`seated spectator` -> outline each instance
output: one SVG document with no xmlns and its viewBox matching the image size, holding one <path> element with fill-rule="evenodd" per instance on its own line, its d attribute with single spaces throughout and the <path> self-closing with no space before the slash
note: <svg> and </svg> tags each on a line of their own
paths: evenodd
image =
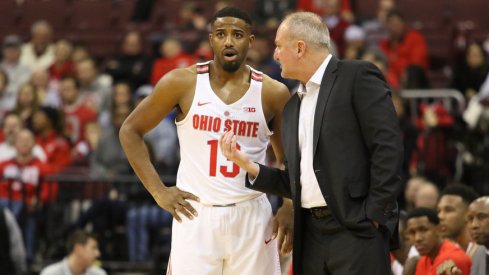
<svg viewBox="0 0 489 275">
<path fill-rule="evenodd" d="M 428 208 L 416 208 L 409 213 L 407 219 L 407 234 L 411 242 L 417 249 L 421 256 L 416 267 L 416 275 L 433 275 L 444 274 L 441 272 L 452 272 L 455 270 L 460 270 L 462 275 L 470 275 L 471 262 L 470 257 L 465 254 L 463 250 L 453 243 L 447 240 L 442 240 L 437 228 L 440 222 L 435 210 Z"/>
<path fill-rule="evenodd" d="M 405 193 L 404 193 L 406 205 L 405 209 L 409 212 L 411 210 L 415 208 L 414 204 L 416 195 L 420 187 L 426 183 L 427 182 L 426 178 L 419 176 L 412 176 L 407 180 L 406 184 Z"/>
<path fill-rule="evenodd" d="M 417 208 L 423 207 L 424 208 L 436 209 L 439 197 L 439 193 L 438 189 L 436 185 L 428 181 L 425 181 L 419 188 L 415 194 L 414 201 L 414 207 Z"/>
<path fill-rule="evenodd" d="M 160 50 L 161 58 L 157 59 L 153 64 L 151 75 L 151 84 L 154 86 L 160 79 L 163 76 L 170 71 L 177 68 L 184 68 L 194 64 L 196 60 L 192 55 L 188 54 L 183 51 L 181 43 L 178 39 L 172 38 L 168 38 L 162 42 L 160 46 Z"/>
<path fill-rule="evenodd" d="M 0 161 L 12 159 L 16 156 L 15 142 L 17 139 L 17 135 L 23 127 L 22 121 L 18 115 L 14 113 L 9 113 L 4 119 L 2 131 L 4 136 L 4 141 L 0 143 Z M 33 149 L 33 155 L 38 159 L 44 162 L 47 160 L 46 155 L 43 150 L 40 146 L 36 144 Z"/>
<path fill-rule="evenodd" d="M 0 115 L 2 116 L 9 111 L 11 111 L 11 107 L 9 103 L 7 98 L 9 97 L 6 93 L 6 91 L 8 84 L 9 79 L 7 74 L 4 70 L 0 68 Z"/>
<path fill-rule="evenodd" d="M 20 37 L 13 35 L 9 35 L 4 38 L 2 47 L 3 59 L 0 64 L 0 69 L 4 70 L 7 74 L 9 79 L 7 87 L 5 93 L 1 99 L 3 107 L 9 110 L 13 109 L 17 96 L 20 86 L 28 82 L 31 75 L 31 71 L 29 67 L 20 63 L 20 48 L 22 44 Z"/>
<path fill-rule="evenodd" d="M 131 87 L 129 83 L 120 81 L 114 84 L 110 96 L 108 107 L 106 109 L 102 109 L 99 118 L 100 125 L 104 128 L 108 128 L 112 126 L 111 116 L 112 108 L 122 105 L 127 105 L 133 108 L 134 104 L 134 100 L 133 100 Z"/>
<path fill-rule="evenodd" d="M 57 185 L 45 180 L 45 177 L 53 173 L 52 167 L 35 158 L 33 154 L 33 149 L 35 145 L 35 141 L 33 133 L 27 129 L 23 129 L 18 133 L 15 144 L 17 153 L 15 158 L 0 163 L 0 174 L 3 178 L 0 182 L 0 205 L 11 209 L 15 216 L 20 219 L 22 210 L 25 215 L 23 218 L 24 224 L 23 228 L 26 244 L 27 256 L 29 260 L 33 260 L 35 241 L 35 230 L 37 222 L 37 216 L 41 206 L 53 200 L 57 194 Z"/>
<path fill-rule="evenodd" d="M 485 196 L 479 198 L 471 203 L 469 206 L 467 214 L 467 221 L 470 234 L 473 240 L 479 245 L 485 247 L 486 254 L 485 269 L 485 274 L 489 274 L 489 214 L 489 196 Z"/>
<path fill-rule="evenodd" d="M 92 176 L 106 178 L 112 178 L 121 175 L 127 175 L 132 173 L 132 170 L 120 143 L 118 135 L 120 127 L 132 110 L 132 107 L 128 105 L 120 105 L 112 107 L 111 119 L 112 123 L 111 127 L 103 128 L 100 140 L 93 154 L 93 157 L 90 164 L 90 172 Z"/>
<path fill-rule="evenodd" d="M 387 59 L 383 52 L 376 48 L 368 48 L 363 54 L 361 58 L 361 60 L 368 61 L 372 63 L 377 66 L 377 67 L 384 75 L 388 84 L 389 84 L 391 88 L 395 89 L 399 89 L 400 87 L 399 79 L 391 72 L 387 70 Z"/>
<path fill-rule="evenodd" d="M 375 2 L 379 3 L 378 4 L 376 13 L 376 17 L 368 20 L 364 21 L 361 26 L 365 31 L 366 35 L 366 39 L 369 47 L 375 46 L 375 47 L 379 45 L 380 41 L 387 39 L 389 35 L 389 33 L 386 25 L 387 15 L 389 12 L 395 9 L 396 1 L 394 0 L 380 0 Z"/>
<path fill-rule="evenodd" d="M 341 15 L 341 5 L 340 0 L 325 0 L 326 10 L 325 9 L 324 21 L 327 26 L 330 33 L 330 37 L 334 42 L 336 46 L 336 51 L 339 57 L 343 57 L 345 49 L 345 42 L 344 37 L 346 29 L 350 26 L 350 22 L 344 19 Z"/>
<path fill-rule="evenodd" d="M 478 93 L 485 79 L 489 72 L 489 64 L 487 56 L 481 44 L 473 42 L 468 45 L 465 56 L 465 60 L 456 65 L 453 71 L 453 75 L 450 86 L 451 87 L 458 90 L 464 94 L 466 98 L 470 98 Z"/>
<path fill-rule="evenodd" d="M 0 239 L 9 241 L 2 241 L 2 246 L 0 246 L 0 266 L 3 274 L 21 275 L 26 274 L 27 269 L 26 260 L 26 254 L 23 240 L 20 228 L 12 212 L 6 208 L 0 206 Z"/>
<path fill-rule="evenodd" d="M 72 52 L 72 45 L 68 41 L 64 40 L 60 40 L 55 44 L 54 53 L 55 57 L 52 65 L 48 69 L 50 76 L 50 80 L 59 80 L 67 76 L 74 76 L 75 72 L 74 64 L 71 58 Z"/>
<path fill-rule="evenodd" d="M 69 165 L 70 165 L 72 158 L 70 145 L 67 139 L 63 134 L 64 133 L 62 117 L 59 111 L 50 107 L 42 107 L 34 113 L 33 120 L 33 128 L 36 135 L 36 143 L 42 147 L 47 157 L 47 163 L 52 166 L 55 172 L 59 172 Z"/>
<path fill-rule="evenodd" d="M 471 188 L 464 184 L 454 183 L 447 186 L 442 193 L 437 207 L 438 215 L 440 222 L 440 236 L 451 241 L 460 246 L 471 259 L 471 274 L 476 275 L 485 273 L 486 249 L 482 246 L 477 245 L 476 243 L 472 242 L 466 217 L 469 205 L 480 196 Z"/>
<path fill-rule="evenodd" d="M 136 31 L 130 31 L 124 36 L 121 47 L 120 53 L 114 57 L 109 59 L 106 64 L 106 73 L 112 76 L 114 82 L 127 81 L 131 85 L 131 89 L 134 90 L 140 86 L 148 83 L 151 70 L 151 60 L 144 54 L 143 47 L 143 39 L 142 34 Z"/>
<path fill-rule="evenodd" d="M 345 45 L 345 49 L 343 57 L 345 59 L 351 60 L 360 59 L 365 51 L 367 46 L 366 41 L 366 35 L 364 30 L 360 27 L 356 25 L 350 25 L 346 30 L 344 36 Z"/>
<path fill-rule="evenodd" d="M 34 85 L 37 96 L 37 100 L 40 105 L 45 106 L 49 106 L 54 108 L 58 108 L 61 106 L 61 102 L 59 94 L 59 86 L 57 81 L 50 81 L 49 74 L 47 70 L 34 70 L 31 76 L 31 84 Z"/>
<path fill-rule="evenodd" d="M 110 76 L 99 73 L 95 61 L 89 58 L 85 58 L 76 63 L 76 76 L 80 86 L 79 88 L 81 97 L 85 105 L 97 112 L 101 112 L 109 109 L 110 104 L 111 84 Z"/>
<path fill-rule="evenodd" d="M 414 30 L 408 28 L 403 15 L 399 12 L 393 10 L 388 13 L 387 18 L 387 25 L 389 32 L 389 38 L 381 41 L 379 45 L 386 56 L 388 61 L 388 72 L 391 73 L 399 80 L 407 66 L 413 64 L 420 65 L 424 70 L 429 70 L 428 53 L 427 45 L 422 34 Z"/>
<path fill-rule="evenodd" d="M 32 123 L 33 115 L 39 107 L 39 105 L 36 88 L 30 83 L 26 83 L 21 86 L 18 95 L 15 107 L 12 112 L 16 114 L 21 118 L 22 122 L 25 127 L 32 129 Z"/>
<path fill-rule="evenodd" d="M 54 47 L 52 44 L 52 40 L 53 32 L 50 24 L 46 21 L 41 20 L 33 23 L 31 27 L 31 40 L 23 45 L 22 48 L 20 60 L 21 64 L 23 64 L 29 67 L 33 70 L 47 70 L 54 60 Z"/>
<path fill-rule="evenodd" d="M 84 140 L 85 127 L 87 123 L 97 121 L 97 113 L 91 108 L 85 105 L 79 91 L 79 83 L 74 76 L 68 76 L 61 79 L 60 84 L 60 93 L 64 115 L 66 133 L 70 139 L 72 145 Z"/>
<path fill-rule="evenodd" d="M 70 234 L 67 241 L 66 247 L 69 254 L 61 261 L 50 265 L 46 267 L 41 271 L 41 275 L 50 275 L 73 274 L 96 275 L 106 275 L 107 273 L 101 268 L 94 266 L 95 262 L 100 255 L 100 253 L 97 240 L 94 234 L 86 232 L 81 230 L 77 230 Z"/>
</svg>

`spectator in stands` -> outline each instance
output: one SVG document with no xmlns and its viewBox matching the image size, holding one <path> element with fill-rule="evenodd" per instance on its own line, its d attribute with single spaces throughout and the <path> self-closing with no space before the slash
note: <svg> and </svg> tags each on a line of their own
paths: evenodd
<svg viewBox="0 0 489 275">
<path fill-rule="evenodd" d="M 161 58 L 157 59 L 153 64 L 151 75 L 151 83 L 154 87 L 159 80 L 163 76 L 168 72 L 174 69 L 179 68 L 184 68 L 190 66 L 196 62 L 195 57 L 183 51 L 181 43 L 178 39 L 174 38 L 166 38 L 160 45 L 160 50 Z"/>
<path fill-rule="evenodd" d="M 62 39 L 57 41 L 54 47 L 54 53 L 55 57 L 52 65 L 48 69 L 50 76 L 50 80 L 59 80 L 67 76 L 74 76 L 75 72 L 74 64 L 71 58 L 72 52 L 72 45 L 66 40 Z"/>
<path fill-rule="evenodd" d="M 109 109 L 111 89 L 112 89 L 110 76 L 104 74 L 100 74 L 97 68 L 97 66 L 94 60 L 90 58 L 86 58 L 78 61 L 75 66 L 77 79 L 80 85 L 79 89 L 85 105 L 93 108 L 97 112 L 101 112 Z"/>
<path fill-rule="evenodd" d="M 2 244 L 0 247 L 0 266 L 3 274 L 21 275 L 26 274 L 27 269 L 26 260 L 26 254 L 22 234 L 17 221 L 12 213 L 9 209 L 0 206 L 0 239 L 2 240 Z"/>
<path fill-rule="evenodd" d="M 350 25 L 346 30 L 344 35 L 345 47 L 344 56 L 343 54 L 344 59 L 348 59 L 352 60 L 361 58 L 366 49 L 366 35 L 364 30 L 360 27 L 356 25 Z"/>
<path fill-rule="evenodd" d="M 114 82 L 125 81 L 129 82 L 133 91 L 140 86 L 148 83 L 152 65 L 150 59 L 144 54 L 143 47 L 143 38 L 140 32 L 135 31 L 131 31 L 126 33 L 123 39 L 120 54 L 108 60 L 106 64 L 106 73 L 112 76 Z"/>
<path fill-rule="evenodd" d="M 414 203 L 415 205 L 415 198 L 419 188 L 427 182 L 426 178 L 419 176 L 412 176 L 407 180 L 406 184 L 405 193 L 404 191 L 406 205 L 405 206 L 405 210 L 409 212 L 410 211 L 415 208 Z"/>
<path fill-rule="evenodd" d="M 414 207 L 417 208 L 423 207 L 425 208 L 436 209 L 439 197 L 439 191 L 436 185 L 431 182 L 427 181 L 425 183 L 420 186 L 415 195 L 414 200 Z"/>
<path fill-rule="evenodd" d="M 389 84 L 391 88 L 396 89 L 400 88 L 399 79 L 391 72 L 387 70 L 387 59 L 383 52 L 376 48 L 372 47 L 373 48 L 368 48 L 363 54 L 361 58 L 362 60 L 371 62 L 372 63 L 378 67 L 379 69 L 384 75 L 388 84 Z"/>
<path fill-rule="evenodd" d="M 202 8 L 196 2 L 190 1 L 186 1 L 188 2 L 183 3 L 179 11 L 179 17 L 178 28 L 182 31 L 191 31 L 195 30 L 200 31 L 204 31 L 207 24 L 207 20 L 203 14 Z"/>
<path fill-rule="evenodd" d="M 60 84 L 60 93 L 64 115 L 65 121 L 65 127 L 66 133 L 70 139 L 71 144 L 75 144 L 83 140 L 84 140 L 85 127 L 87 123 L 92 122 L 97 120 L 97 113 L 91 108 L 86 105 L 80 95 L 79 87 L 79 83 L 74 76 L 68 76 L 61 79 Z"/>
<path fill-rule="evenodd" d="M 67 240 L 66 247 L 69 254 L 61 261 L 50 265 L 46 267 L 41 271 L 41 275 L 50 275 L 73 274 L 96 275 L 106 275 L 107 273 L 102 269 L 94 265 L 95 262 L 101 253 L 100 253 L 97 240 L 94 234 L 81 230 L 76 230 L 70 234 Z"/>
<path fill-rule="evenodd" d="M 462 92 L 466 98 L 470 98 L 478 93 L 485 79 L 489 72 L 489 64 L 487 56 L 481 44 L 472 41 L 467 48 L 465 58 L 460 64 L 457 64 L 453 70 L 453 75 L 450 86 Z"/>
<path fill-rule="evenodd" d="M 471 188 L 463 184 L 456 183 L 448 185 L 442 192 L 437 208 L 440 224 L 439 228 L 441 237 L 449 240 L 459 245 L 461 249 L 465 251 L 468 256 L 471 257 L 471 274 L 476 275 L 485 273 L 485 261 L 486 255 L 484 247 L 478 245 L 472 241 L 469 231 L 469 225 L 466 221 L 466 215 L 470 204 L 480 196 Z"/>
<path fill-rule="evenodd" d="M 39 107 L 39 104 L 36 90 L 34 86 L 30 83 L 26 83 L 20 87 L 15 108 L 14 107 L 13 112 L 19 116 L 22 120 L 22 124 L 26 127 L 32 129 L 32 120 L 33 115 Z"/>
<path fill-rule="evenodd" d="M 326 1 L 308 0 L 297 0 L 297 10 L 302 11 L 309 11 L 317 14 L 323 17 L 326 13 L 328 8 Z M 341 0 L 340 10 L 341 12 L 341 17 L 345 20 L 349 22 L 354 22 L 354 16 L 352 12 L 351 7 L 350 0 Z"/>
<path fill-rule="evenodd" d="M 254 21 L 258 26 L 262 26 L 268 28 L 266 29 L 275 30 L 285 15 L 295 10 L 296 6 L 296 0 L 285 0 L 281 1 L 273 0 L 263 0 L 261 1 L 255 1 L 254 3 L 252 15 Z"/>
<path fill-rule="evenodd" d="M 7 74 L 9 79 L 7 87 L 1 99 L 2 103 L 1 105 L 8 109 L 13 109 L 17 96 L 19 89 L 21 85 L 28 82 L 31 75 L 31 71 L 29 67 L 20 63 L 20 57 L 22 41 L 17 35 L 9 35 L 4 38 L 3 42 L 2 49 L 3 58 L 0 64 L 0 69 L 4 70 Z"/>
<path fill-rule="evenodd" d="M 4 70 L 0 68 L 0 115 L 3 116 L 3 114 L 11 110 L 10 104 L 9 104 L 8 100 L 4 100 L 4 97 L 8 98 L 9 97 L 6 93 L 6 91 L 8 84 L 9 79 L 7 74 Z"/>
<path fill-rule="evenodd" d="M 0 143 L 0 161 L 10 160 L 16 156 L 15 142 L 17 138 L 17 135 L 23 127 L 22 119 L 16 113 L 11 113 L 6 115 L 3 122 L 3 126 L 2 130 L 4 137 L 4 141 Z M 38 159 L 44 162 L 46 161 L 46 156 L 43 150 L 40 146 L 36 144 L 33 149 L 33 155 Z"/>
<path fill-rule="evenodd" d="M 134 101 L 132 97 L 132 91 L 129 83 L 123 81 L 116 83 L 113 87 L 111 94 L 111 98 L 109 103 L 109 107 L 107 109 L 103 109 L 99 116 L 99 121 L 102 128 L 110 128 L 112 124 L 111 116 L 112 110 L 114 107 L 122 105 L 127 105 L 133 108 L 134 106 Z"/>
<path fill-rule="evenodd" d="M 52 44 L 52 40 L 53 32 L 50 24 L 46 21 L 41 20 L 33 23 L 31 27 L 31 40 L 23 45 L 20 60 L 21 64 L 27 65 L 33 70 L 47 70 L 54 61 L 54 47 Z"/>
<path fill-rule="evenodd" d="M 413 64 L 420 65 L 424 70 L 429 70 L 428 53 L 428 47 L 422 34 L 412 29 L 409 29 L 406 23 L 404 16 L 400 12 L 393 10 L 388 13 L 387 18 L 387 27 L 389 31 L 389 35 L 388 39 L 382 40 L 379 45 L 382 50 L 387 57 L 388 61 L 388 71 L 390 72 L 399 80 L 407 66 Z"/>
<path fill-rule="evenodd" d="M 447 274 L 441 272 L 453 272 L 458 269 L 462 275 L 470 275 L 471 261 L 464 251 L 455 244 L 447 240 L 442 240 L 437 228 L 440 222 L 435 210 L 428 208 L 417 208 L 408 213 L 407 224 L 407 234 L 411 242 L 417 249 L 421 256 L 416 267 L 416 274 L 430 274 L 434 275 L 441 274 Z"/>
<path fill-rule="evenodd" d="M 330 37 L 335 43 L 338 57 L 343 57 L 344 52 L 345 48 L 345 42 L 344 37 L 346 29 L 350 26 L 350 22 L 344 19 L 341 15 L 341 5 L 340 0 L 325 0 L 326 6 L 326 12 L 324 16 L 324 21 L 327 26 L 330 33 Z"/>
<path fill-rule="evenodd" d="M 73 48 L 72 57 L 73 62 L 76 64 L 81 61 L 85 59 L 90 59 L 92 58 L 91 55 L 86 46 L 80 44 L 76 44 Z"/>
<path fill-rule="evenodd" d="M 25 214 L 23 217 L 23 225 L 24 237 L 26 242 L 27 258 L 31 261 L 34 255 L 35 235 L 35 230 L 37 222 L 37 216 L 41 206 L 44 203 L 50 202 L 57 195 L 57 185 L 51 183 L 46 181 L 45 177 L 53 172 L 50 166 L 36 158 L 33 153 L 33 149 L 35 145 L 35 141 L 33 133 L 27 129 L 22 129 L 17 135 L 15 145 L 17 153 L 15 158 L 0 162 L 0 174 L 2 178 L 0 185 L 0 205 L 11 209 L 17 219 L 21 219 L 21 211 Z"/>
<path fill-rule="evenodd" d="M 47 157 L 47 163 L 50 164 L 55 172 L 59 172 L 71 163 L 71 150 L 70 145 L 67 139 L 64 135 L 64 123 L 62 117 L 62 115 L 59 110 L 49 107 L 41 107 L 34 113 L 33 120 L 33 128 L 36 135 L 36 143 L 42 147 Z"/>
<path fill-rule="evenodd" d="M 56 81 L 50 81 L 49 77 L 49 73 L 47 70 L 43 70 L 39 69 L 40 70 L 34 70 L 31 76 L 31 82 L 34 86 L 36 91 L 37 96 L 37 100 L 40 105 L 46 106 L 50 106 L 54 108 L 58 108 L 61 106 L 61 102 L 59 94 L 59 88 Z"/>
<path fill-rule="evenodd" d="M 379 45 L 380 41 L 388 39 L 389 33 L 386 24 L 387 19 L 387 15 L 390 11 L 394 10 L 396 5 L 395 0 L 380 0 L 376 2 L 378 3 L 376 16 L 374 19 L 368 20 L 363 23 L 362 26 L 366 33 L 366 38 L 370 47 L 375 46 L 375 47 Z"/>
<path fill-rule="evenodd" d="M 467 215 L 467 221 L 471 236 L 476 243 L 480 245 L 485 247 L 486 251 L 486 265 L 485 274 L 489 274 L 489 210 L 489 196 L 485 196 L 479 198 L 471 203 L 468 210 Z"/>
<path fill-rule="evenodd" d="M 90 166 L 90 171 L 93 176 L 105 178 L 107 177 L 111 178 L 120 175 L 128 175 L 133 173 L 125 154 L 121 146 L 118 136 L 119 130 L 125 120 L 132 110 L 132 106 L 126 105 L 118 105 L 112 107 L 111 119 L 112 123 L 111 127 L 104 128 L 101 137 L 93 155 Z"/>
</svg>

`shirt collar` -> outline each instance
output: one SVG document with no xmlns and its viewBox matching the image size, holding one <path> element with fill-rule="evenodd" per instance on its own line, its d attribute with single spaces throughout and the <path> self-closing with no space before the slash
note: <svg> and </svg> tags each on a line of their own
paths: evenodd
<svg viewBox="0 0 489 275">
<path fill-rule="evenodd" d="M 332 57 L 333 56 L 329 53 L 327 57 L 326 57 L 318 68 L 306 84 L 308 87 L 312 85 L 315 86 L 320 86 L 327 66 Z M 302 86 L 304 85 L 299 85 L 298 92 L 303 92 L 304 87 Z"/>
</svg>

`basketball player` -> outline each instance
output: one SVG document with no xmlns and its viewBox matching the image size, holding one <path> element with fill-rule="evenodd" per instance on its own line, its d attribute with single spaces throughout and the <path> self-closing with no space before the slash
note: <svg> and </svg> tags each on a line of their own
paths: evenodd
<svg viewBox="0 0 489 275">
<path fill-rule="evenodd" d="M 219 137 L 231 129 L 238 137 L 237 141 L 241 150 L 251 155 L 254 161 L 263 164 L 269 139 L 272 144 L 277 160 L 283 161 L 279 129 L 282 109 L 289 97 L 289 92 L 284 85 L 244 64 L 248 50 L 254 40 L 249 15 L 235 8 L 228 7 L 217 12 L 211 22 L 210 44 L 214 53 L 214 60 L 182 69 L 176 69 L 163 76 L 155 87 L 154 92 L 141 103 L 126 120 L 120 131 L 121 142 L 132 166 L 146 188 L 151 194 L 160 207 L 170 212 L 175 220 L 172 230 L 172 247 L 167 274 L 213 274 L 268 275 L 281 274 L 276 241 L 280 244 L 282 251 L 291 249 L 292 232 L 288 226 L 292 223 L 291 203 L 279 210 L 281 218 L 272 228 L 272 216 L 271 207 L 265 195 L 245 187 L 245 172 L 222 156 L 218 143 Z M 178 112 L 176 123 L 180 146 L 181 160 L 178 171 L 176 187 L 166 187 L 151 164 L 142 136 L 154 127 L 176 106 Z M 273 125 L 273 131 L 266 125 Z"/>
</svg>

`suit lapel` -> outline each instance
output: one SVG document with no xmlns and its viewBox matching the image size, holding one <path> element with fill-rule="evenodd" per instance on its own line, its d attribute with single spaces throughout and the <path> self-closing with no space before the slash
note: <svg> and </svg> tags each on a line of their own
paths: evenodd
<svg viewBox="0 0 489 275">
<path fill-rule="evenodd" d="M 300 173 L 300 169 L 299 165 L 300 161 L 299 145 L 298 140 L 298 126 L 299 120 L 300 100 L 297 94 L 295 94 L 291 97 L 288 108 L 284 108 L 284 119 L 286 116 L 286 123 L 282 123 L 282 139 L 288 142 L 283 142 L 288 146 L 285 146 L 286 153 L 290 176 L 291 184 L 292 188 L 297 189 L 292 191 L 294 192 L 298 191 L 296 186 Z"/>
<path fill-rule="evenodd" d="M 319 138 L 319 135 L 323 120 L 323 116 L 332 87 L 336 78 L 336 73 L 338 60 L 333 56 L 328 64 L 322 80 L 317 101 L 314 119 L 313 142 L 313 155 L 315 155 Z"/>
</svg>

